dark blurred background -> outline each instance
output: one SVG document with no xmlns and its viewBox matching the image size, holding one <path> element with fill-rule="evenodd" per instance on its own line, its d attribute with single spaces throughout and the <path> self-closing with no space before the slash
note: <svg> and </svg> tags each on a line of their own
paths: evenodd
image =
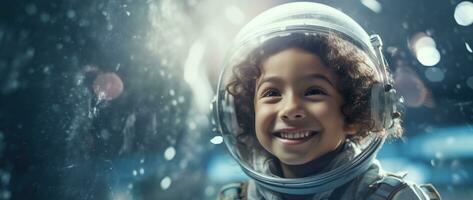
<svg viewBox="0 0 473 200">
<path fill-rule="evenodd" d="M 179 1 L 165 0 L 70 0 L 52 1 L 0 1 L 0 200 L 15 199 L 84 199 L 137 200 L 160 199 L 214 199 L 221 185 L 245 178 L 234 161 L 227 154 L 220 136 L 213 132 L 208 120 L 209 104 L 217 83 L 218 72 L 226 50 L 239 28 L 263 10 L 288 1 L 186 0 Z M 405 137 L 401 140 L 389 140 L 378 157 L 388 171 L 409 171 L 408 179 L 418 182 L 431 182 L 439 189 L 444 199 L 471 199 L 473 195 L 473 27 L 473 3 L 469 1 L 449 0 L 347 0 L 319 1 L 340 9 L 360 23 L 370 33 L 377 33 L 383 38 L 386 56 L 394 73 L 397 87 L 406 104 L 404 117 Z"/>
</svg>

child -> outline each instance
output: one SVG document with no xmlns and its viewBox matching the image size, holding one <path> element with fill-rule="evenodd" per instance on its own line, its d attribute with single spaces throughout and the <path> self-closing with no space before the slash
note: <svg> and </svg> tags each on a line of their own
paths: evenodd
<svg viewBox="0 0 473 200">
<path fill-rule="evenodd" d="M 382 56 L 368 47 L 364 31 L 359 31 L 359 25 L 342 13 L 330 7 L 315 3 L 290 3 L 272 9 L 257 17 L 237 36 L 236 51 L 227 63 L 232 69 L 223 74 L 224 90 L 218 96 L 217 112 L 222 133 L 229 150 L 252 180 L 242 183 L 232 184 L 222 189 L 218 199 L 424 199 L 440 199 L 439 195 L 431 185 L 418 185 L 406 182 L 402 176 L 384 173 L 374 157 L 387 136 L 401 137 L 402 133 L 399 116 L 395 109 L 396 103 L 393 97 L 392 81 L 384 67 Z"/>
</svg>

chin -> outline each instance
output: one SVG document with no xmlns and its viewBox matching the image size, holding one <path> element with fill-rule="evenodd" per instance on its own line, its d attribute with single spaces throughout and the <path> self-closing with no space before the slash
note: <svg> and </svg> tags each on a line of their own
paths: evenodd
<svg viewBox="0 0 473 200">
<path fill-rule="evenodd" d="M 305 159 L 300 157 L 300 155 L 288 155 L 286 156 L 278 156 L 276 157 L 280 160 L 279 161 L 287 165 L 301 165 L 305 164 L 309 162 L 314 159 Z"/>
</svg>

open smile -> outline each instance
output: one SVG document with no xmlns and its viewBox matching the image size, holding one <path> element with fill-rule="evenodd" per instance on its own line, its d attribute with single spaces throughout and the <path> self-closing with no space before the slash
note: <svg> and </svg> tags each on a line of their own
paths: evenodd
<svg viewBox="0 0 473 200">
<path fill-rule="evenodd" d="M 280 141 L 284 144 L 293 145 L 297 144 L 301 144 L 307 141 L 316 135 L 319 134 L 319 131 L 312 131 L 306 130 L 308 131 L 281 131 L 273 132 L 273 136 L 274 136 Z"/>
</svg>

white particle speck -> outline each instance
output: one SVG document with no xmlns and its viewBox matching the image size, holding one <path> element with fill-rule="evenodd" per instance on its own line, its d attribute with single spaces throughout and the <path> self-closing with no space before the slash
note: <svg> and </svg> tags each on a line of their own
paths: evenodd
<svg viewBox="0 0 473 200">
<path fill-rule="evenodd" d="M 140 160 L 140 163 L 144 163 L 145 161 L 144 157 L 143 159 Z"/>
<path fill-rule="evenodd" d="M 188 124 L 188 128 L 191 130 L 195 130 L 197 127 L 196 123 L 192 121 L 191 120 Z"/>
<path fill-rule="evenodd" d="M 7 190 L 5 190 L 1 196 L 2 196 L 2 199 L 10 199 L 11 195 L 11 192 Z"/>
<path fill-rule="evenodd" d="M 436 164 L 435 160 L 433 158 L 430 162 L 431 166 L 435 166 Z"/>
<path fill-rule="evenodd" d="M 185 159 L 184 159 L 180 161 L 179 165 L 180 169 L 185 169 L 188 165 L 188 161 Z"/>
<path fill-rule="evenodd" d="M 175 100 L 171 100 L 173 101 L 171 102 L 173 106 L 175 106 L 179 103 Z"/>
<path fill-rule="evenodd" d="M 403 22 L 402 25 L 403 29 L 407 29 L 405 30 L 409 29 L 409 24 L 407 22 Z"/>
<path fill-rule="evenodd" d="M 455 21 L 460 25 L 463 26 L 467 26 L 472 24 L 473 22 L 473 3 L 468 1 L 463 1 L 458 4 L 455 9 L 454 14 Z"/>
<path fill-rule="evenodd" d="M 472 76 L 468 78 L 466 82 L 468 86 L 472 89 L 473 89 L 473 76 Z"/>
<path fill-rule="evenodd" d="M 473 53 L 473 51 L 468 43 L 465 42 L 465 45 L 468 52 Z"/>
<path fill-rule="evenodd" d="M 47 13 L 43 13 L 40 15 L 40 19 L 43 23 L 47 23 L 50 19 L 50 15 Z"/>
<path fill-rule="evenodd" d="M 130 16 L 131 13 L 128 11 L 126 11 L 127 16 Z"/>
<path fill-rule="evenodd" d="M 162 61 L 161 59 L 161 65 L 166 66 L 168 65 L 168 60 L 167 59 L 163 59 Z M 161 72 L 165 72 L 163 71 L 161 70 Z"/>
<path fill-rule="evenodd" d="M 61 50 L 63 48 L 63 44 L 59 43 L 57 45 L 56 43 L 56 48 L 57 50 Z"/>
<path fill-rule="evenodd" d="M 169 147 L 165 150 L 164 155 L 165 159 L 168 160 L 172 160 L 174 157 L 176 153 L 175 148 L 171 146 L 172 147 Z"/>
<path fill-rule="evenodd" d="M 29 15 L 33 15 L 37 13 L 37 9 L 36 5 L 32 4 L 28 4 L 25 9 L 27 14 Z"/>
<path fill-rule="evenodd" d="M 139 172 L 141 176 L 142 175 L 143 175 L 145 171 L 143 168 L 140 168 Z"/>
<path fill-rule="evenodd" d="M 72 19 L 73 18 L 77 15 L 76 14 L 74 10 L 68 10 L 67 13 L 67 17 Z"/>
<path fill-rule="evenodd" d="M 110 199 L 117 200 L 127 200 L 131 199 L 130 194 L 124 191 L 113 191 L 115 192 L 111 192 L 111 196 Z"/>
<path fill-rule="evenodd" d="M 10 181 L 11 177 L 11 175 L 7 173 L 2 173 L 4 174 L 1 174 L 0 178 L 0 182 L 3 183 L 8 183 Z"/>
<path fill-rule="evenodd" d="M 232 5 L 233 6 L 228 6 L 225 10 L 225 14 L 228 20 L 233 23 L 233 24 L 238 25 L 242 24 L 245 18 L 245 16 L 243 12 L 237 7 Z"/>
<path fill-rule="evenodd" d="M 461 164 L 461 163 L 458 159 L 454 159 L 451 163 L 451 168 L 459 168 Z"/>
<path fill-rule="evenodd" d="M 460 184 L 462 182 L 462 178 L 458 173 L 454 173 L 453 175 L 452 173 L 452 182 L 455 184 Z"/>
<path fill-rule="evenodd" d="M 163 190 L 165 190 L 169 188 L 171 184 L 172 180 L 171 182 L 171 178 L 166 176 L 166 177 L 162 179 L 160 185 Z"/>
<path fill-rule="evenodd" d="M 405 100 L 403 96 L 402 95 L 399 99 L 400 104 L 401 103 L 405 103 Z"/>
<path fill-rule="evenodd" d="M 211 186 L 207 186 L 205 189 L 205 192 L 206 196 L 212 196 L 215 192 L 215 188 Z"/>
<path fill-rule="evenodd" d="M 31 47 L 29 47 L 26 52 L 26 56 L 30 58 L 34 56 L 35 52 L 35 49 Z"/>
<path fill-rule="evenodd" d="M 173 96 L 175 95 L 175 91 L 172 89 L 170 89 L 169 92 L 170 95 Z"/>
<path fill-rule="evenodd" d="M 78 23 L 79 27 L 88 27 L 90 25 L 90 21 L 86 19 L 80 19 Z"/>
<path fill-rule="evenodd" d="M 133 176 L 137 176 L 138 172 L 135 170 L 133 170 Z"/>
<path fill-rule="evenodd" d="M 179 96 L 178 99 L 179 104 L 180 103 L 184 103 L 185 102 L 185 98 L 183 96 Z"/>
<path fill-rule="evenodd" d="M 381 5 L 378 1 L 374 0 L 361 0 L 361 3 L 365 6 L 371 10 L 376 13 L 380 13 L 382 9 Z"/>
<path fill-rule="evenodd" d="M 216 136 L 214 137 L 209 141 L 213 144 L 221 144 L 223 141 L 223 137 L 221 136 Z"/>
</svg>

